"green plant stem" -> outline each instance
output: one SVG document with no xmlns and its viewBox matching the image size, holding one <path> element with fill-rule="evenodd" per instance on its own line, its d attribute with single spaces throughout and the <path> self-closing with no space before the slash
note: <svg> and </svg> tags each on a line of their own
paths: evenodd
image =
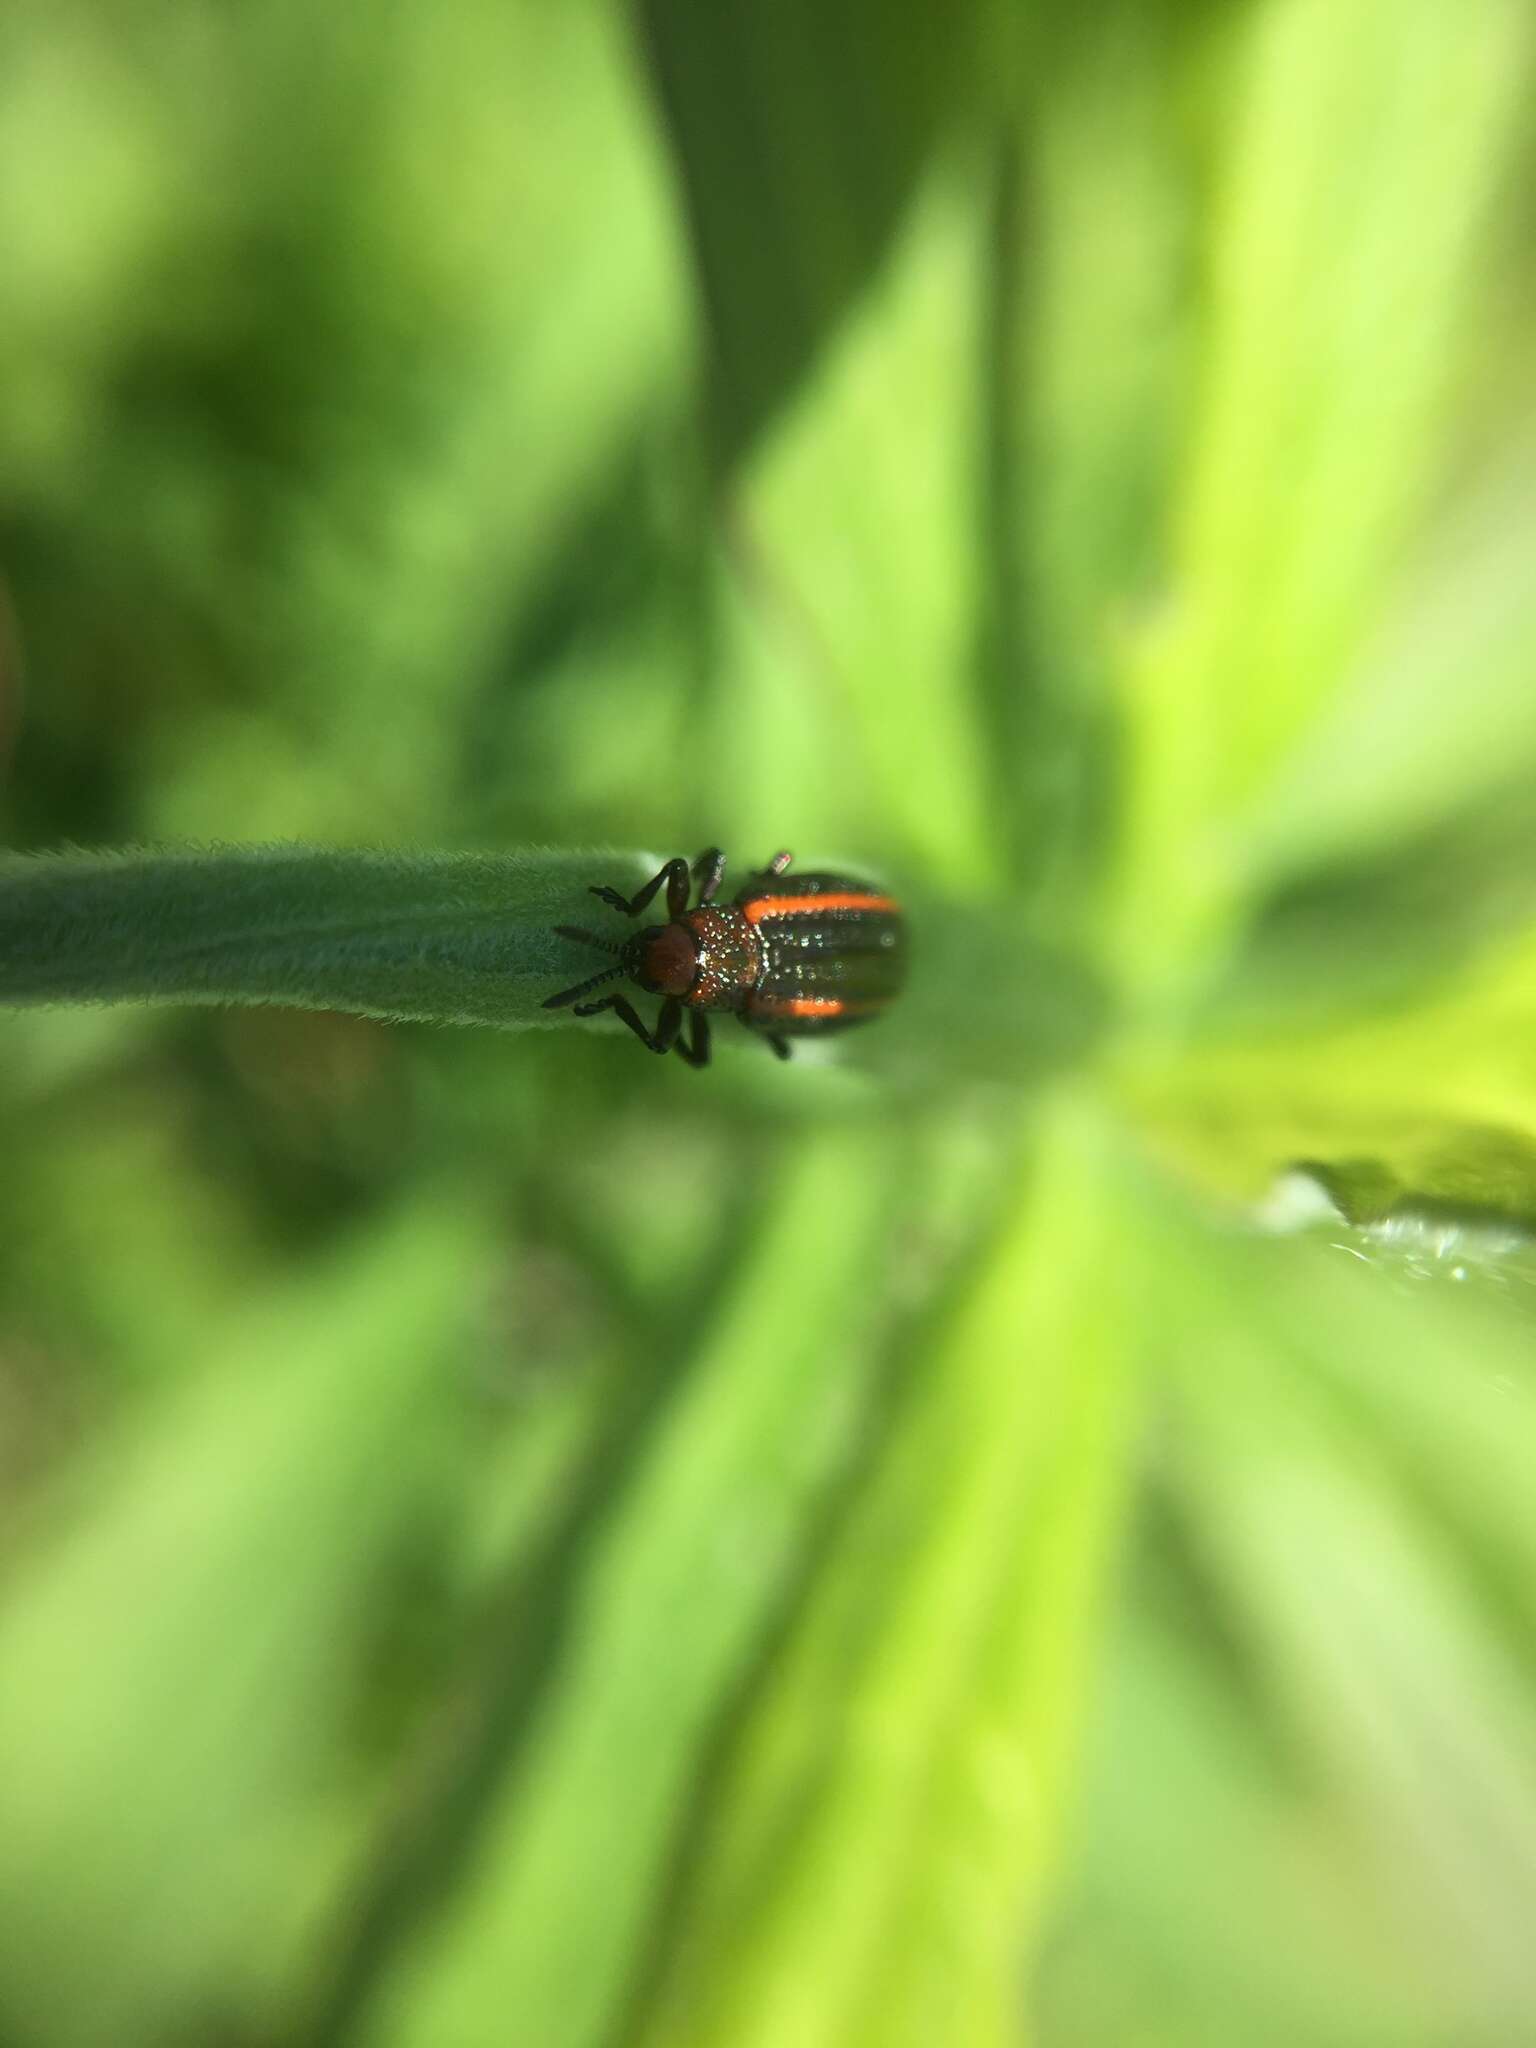
<svg viewBox="0 0 1536 2048">
<path fill-rule="evenodd" d="M 513 1027 L 556 1021 L 541 1005 L 550 992 L 592 970 L 599 958 L 552 933 L 554 922 L 596 923 L 601 914 L 586 891 L 590 882 L 637 880 L 649 871 L 642 855 L 604 852 L 401 853 L 286 846 L 0 855 L 0 1004 L 106 1003 L 277 1004 L 400 1019 Z"/>
</svg>

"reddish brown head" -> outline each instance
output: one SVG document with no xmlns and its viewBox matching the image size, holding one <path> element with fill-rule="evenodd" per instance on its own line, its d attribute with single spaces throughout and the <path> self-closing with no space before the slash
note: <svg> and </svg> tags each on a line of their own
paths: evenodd
<svg viewBox="0 0 1536 2048">
<path fill-rule="evenodd" d="M 637 932 L 626 944 L 622 955 L 624 970 L 646 992 L 671 996 L 686 996 L 695 983 L 700 966 L 697 942 L 686 925 L 675 922 Z"/>
</svg>

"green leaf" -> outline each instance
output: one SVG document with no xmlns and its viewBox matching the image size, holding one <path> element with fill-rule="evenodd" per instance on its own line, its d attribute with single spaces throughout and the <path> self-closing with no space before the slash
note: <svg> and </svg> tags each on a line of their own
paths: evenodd
<svg viewBox="0 0 1536 2048">
<path fill-rule="evenodd" d="M 245 1307 L 193 1376 L 96 1447 L 9 1573 L 0 1615 L 0 1745 L 5 1753 L 5 1823 L 0 1842 L 0 2024 L 8 2038 L 41 2044 L 164 2043 L 207 2012 L 266 1999 L 298 1958 L 317 1878 L 333 1875 L 341 1846 L 313 1805 L 318 1774 L 339 1768 L 357 1674 L 370 1647 L 372 1596 L 461 1427 L 455 1378 L 442 1370 L 462 1341 L 471 1274 L 484 1257 L 485 1223 L 463 1199 L 428 1195 L 270 1302 Z M 317 1861 L 306 1887 L 292 1888 L 295 1829 Z"/>
<path fill-rule="evenodd" d="M 639 2038 L 649 2042 L 777 2044 L 1001 2042 L 1015 2038 L 1019 1963 L 1057 1852 L 1123 1477 L 1129 1407 L 1121 1331 L 1107 1295 L 1085 1304 L 1076 1283 L 1110 1253 L 1102 1160 L 1089 1124 L 1065 1114 L 1049 1132 L 1026 1199 L 1014 1208 L 944 1327 L 913 1363 L 911 1386 L 785 1641 L 743 1717 L 691 1849 L 681 1896 L 660 1933 L 657 1981 Z"/>
<path fill-rule="evenodd" d="M 461 1893 L 427 1939 L 376 1958 L 396 1971 L 385 1985 L 378 2038 L 403 2044 L 482 2038 L 488 2030 L 564 2048 L 604 2042 L 621 2004 L 694 1775 L 724 1700 L 768 1625 L 805 1540 L 805 1526 L 856 1443 L 873 1360 L 873 1276 L 897 1189 L 886 1142 L 814 1139 L 762 1190 L 745 1256 L 707 1328 L 677 1327 L 666 1403 L 579 1534 L 570 1576 L 542 1633 L 510 1641 L 492 1680 L 493 1699 L 538 1684 L 530 1727 L 481 1811 Z"/>
<path fill-rule="evenodd" d="M 1507 159 L 1523 99 L 1526 16 L 1505 0 L 1475 0 L 1449 14 L 1438 0 L 1363 0 L 1343 16 L 1325 0 L 1285 0 L 1246 15 L 1237 32 L 1209 252 L 1204 364 L 1173 537 L 1169 610 L 1127 663 L 1124 705 L 1133 747 L 1117 940 L 1134 972 L 1176 977 L 1190 948 L 1231 918 L 1255 883 L 1241 855 L 1257 809 L 1343 681 L 1364 659 L 1400 583 L 1448 442 L 1459 365 L 1489 224 L 1491 195 Z"/>
<path fill-rule="evenodd" d="M 1162 1669 L 1193 1669 L 1203 1641 L 1207 1697 L 1223 1699 L 1220 1761 L 1181 1759 L 1184 1800 L 1165 1805 L 1123 1784 L 1142 1737 L 1120 1717 L 1120 1823 L 1099 1814 L 1148 1896 L 1126 1899 L 1119 1868 L 1086 1851 L 1127 1922 L 1154 1925 L 1166 1961 L 1160 2003 L 1222 1998 L 1228 2037 L 1338 2040 L 1339 2013 L 1354 2010 L 1354 2039 L 1394 2025 L 1404 2037 L 1512 2041 L 1528 2032 L 1536 1995 L 1525 1908 L 1536 1880 L 1536 1616 L 1529 1589 L 1536 1538 L 1527 1479 L 1536 1456 L 1536 1395 L 1528 1305 L 1475 1282 L 1412 1280 L 1328 1248 L 1243 1244 L 1197 1229 L 1158 1193 L 1139 1233 L 1139 1303 L 1169 1408 L 1155 1513 L 1141 1533 L 1158 1571 L 1137 1581 L 1139 1646 L 1155 1631 Z M 1262 1963 L 1242 1976 L 1257 1922 L 1246 1911 L 1213 1911 L 1249 1867 L 1264 1887 L 1266 1949 L 1309 1958 L 1309 1977 L 1288 1983 Z M 1247 1806 L 1248 1841 L 1222 1828 L 1246 1784 L 1265 1801 Z M 1152 1892 L 1173 1859 L 1191 1882 L 1187 1900 Z M 1157 1578 L 1182 1588 L 1182 1607 L 1157 1596 Z"/>
<path fill-rule="evenodd" d="M 131 1002 L 277 1005 L 446 1023 L 530 1027 L 562 1021 L 545 1006 L 550 995 L 614 964 L 607 953 L 556 934 L 554 923 L 572 919 L 606 944 L 634 929 L 591 901 L 592 876 L 633 884 L 655 873 L 647 856 L 606 852 L 385 853 L 289 847 L 0 855 L 0 1005 Z M 915 909 L 934 935 L 918 954 L 910 997 L 897 1008 L 897 1028 L 852 1041 L 848 1064 L 880 1068 L 928 1090 L 947 1075 L 972 1073 L 1032 1082 L 1083 1057 L 1104 1025 L 1104 993 L 1083 963 L 1042 943 L 1018 921 L 924 895 Z M 989 959 L 990 1002 L 956 1011 L 954 993 L 979 955 Z M 935 1074 L 931 1048 L 940 1039 L 948 1045 L 944 1077 Z"/>
<path fill-rule="evenodd" d="M 1404 589 L 1337 692 L 1298 743 L 1246 830 L 1243 864 L 1257 872 L 1278 875 L 1388 857 L 1409 837 L 1478 824 L 1489 797 L 1528 777 L 1536 749 L 1536 592 L 1529 571 L 1536 451 L 1527 440 L 1489 465 L 1436 520 L 1434 531 L 1405 566 Z M 1511 421 L 1515 434 L 1529 434 L 1524 421 Z"/>
<path fill-rule="evenodd" d="M 972 58 L 977 24 L 987 11 L 977 0 L 962 0 L 938 17 L 919 0 L 858 0 L 831 9 L 810 0 L 782 0 L 771 9 L 740 12 L 699 0 L 642 0 L 645 46 L 666 115 L 688 208 L 708 327 L 715 435 L 721 456 L 731 462 L 791 393 L 879 266 Z"/>
<path fill-rule="evenodd" d="M 554 921 L 590 920 L 594 906 L 586 888 L 595 874 L 640 877 L 644 857 L 603 853 L 384 853 L 292 847 L 149 850 L 0 857 L 0 1004 L 121 1001 L 281 1004 L 447 1023 L 525 1026 L 552 1022 L 542 1003 L 559 986 L 582 979 L 602 957 L 552 933 Z"/>
<path fill-rule="evenodd" d="M 743 468 L 731 503 L 726 620 L 733 658 L 712 710 L 709 756 L 736 795 L 742 832 L 879 852 L 884 866 L 906 866 L 938 887 L 973 897 L 999 882 L 1003 864 L 989 816 L 989 767 L 968 691 L 934 681 L 973 673 L 978 570 L 973 528 L 975 486 L 972 450 L 978 377 L 973 303 L 978 284 L 982 218 L 972 186 L 952 169 L 929 179 L 884 268 L 810 381 Z M 761 764 L 789 757 L 802 764 L 794 777 L 764 776 Z"/>
<path fill-rule="evenodd" d="M 1341 1168 L 1369 1162 L 1399 1191 L 1536 1218 L 1536 934 L 1527 932 L 1476 957 L 1442 987 L 1417 1003 L 1401 1001 L 1373 1016 L 1343 1015 L 1315 1027 L 1202 1036 L 1170 1060 L 1157 1053 L 1122 1074 L 1130 1096 L 1161 1141 L 1211 1183 L 1247 1201 L 1261 1198 L 1280 1172 L 1300 1162 Z"/>
<path fill-rule="evenodd" d="M 979 282 L 986 369 L 976 439 L 985 499 L 981 544 L 988 567 L 981 706 L 995 793 L 993 828 L 1012 845 L 1016 884 L 1066 928 L 1081 923 L 1083 885 L 1103 864 L 1110 825 L 1113 681 L 1128 636 L 1159 590 L 1170 484 L 1193 337 L 1187 291 L 1197 198 L 1188 137 L 1192 63 L 1202 52 L 1199 11 L 1149 0 L 1106 0 L 1089 11 L 1064 4 L 1014 12 L 997 56 L 1013 98 L 993 159 L 986 259 Z"/>
<path fill-rule="evenodd" d="M 1353 1021 L 1440 998 L 1500 947 L 1517 942 L 1536 919 L 1536 781 L 1520 776 L 1455 814 L 1444 826 L 1400 835 L 1373 854 L 1310 865 L 1260 905 L 1242 946 L 1210 991 L 1196 1028 L 1239 1035 Z"/>
</svg>

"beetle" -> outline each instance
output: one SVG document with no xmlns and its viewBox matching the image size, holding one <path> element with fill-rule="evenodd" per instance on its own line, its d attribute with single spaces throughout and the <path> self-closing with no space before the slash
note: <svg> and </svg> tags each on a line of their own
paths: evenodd
<svg viewBox="0 0 1536 2048">
<path fill-rule="evenodd" d="M 667 861 L 632 898 L 609 886 L 592 885 L 590 892 L 628 918 L 638 918 L 664 887 L 669 919 L 614 942 L 581 927 L 555 926 L 556 933 L 614 955 L 616 963 L 545 1000 L 545 1009 L 573 1006 L 573 1015 L 589 1016 L 610 1010 L 654 1053 L 675 1051 L 690 1065 L 703 1068 L 711 1057 L 710 1013 L 732 1011 L 782 1059 L 789 1058 L 791 1037 L 817 1037 L 871 1020 L 899 994 L 905 975 L 906 946 L 903 913 L 893 897 L 873 885 L 829 872 L 787 873 L 794 857 L 785 850 L 749 878 L 730 904 L 715 903 L 727 867 L 724 853 L 712 846 L 691 865 L 680 856 Z M 663 997 L 655 1029 L 648 1029 L 626 996 L 614 991 L 588 1003 L 577 1000 L 621 974 L 646 993 Z"/>
</svg>

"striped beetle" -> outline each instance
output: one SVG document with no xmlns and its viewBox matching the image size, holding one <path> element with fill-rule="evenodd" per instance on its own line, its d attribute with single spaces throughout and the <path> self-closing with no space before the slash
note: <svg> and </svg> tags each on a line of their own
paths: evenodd
<svg viewBox="0 0 1536 2048">
<path fill-rule="evenodd" d="M 727 862 L 719 848 L 709 848 L 690 866 L 682 857 L 669 860 L 632 898 L 600 884 L 590 891 L 626 917 L 637 918 L 665 886 L 668 920 L 614 942 L 583 928 L 556 926 L 556 933 L 614 955 L 616 963 L 547 999 L 544 1008 L 572 1007 L 578 1017 L 610 1010 L 651 1050 L 661 1055 L 674 1048 L 689 1065 L 704 1067 L 710 1059 L 710 1012 L 733 1011 L 782 1058 L 790 1057 L 790 1038 L 820 1036 L 879 1016 L 901 989 L 905 970 L 905 924 L 894 898 L 872 885 L 827 872 L 788 873 L 793 855 L 781 851 L 725 905 L 715 903 Z M 649 1030 L 625 995 L 614 991 L 587 1003 L 578 1000 L 621 974 L 643 991 L 663 997 L 655 1029 Z M 688 908 L 695 882 L 698 901 Z"/>
</svg>

